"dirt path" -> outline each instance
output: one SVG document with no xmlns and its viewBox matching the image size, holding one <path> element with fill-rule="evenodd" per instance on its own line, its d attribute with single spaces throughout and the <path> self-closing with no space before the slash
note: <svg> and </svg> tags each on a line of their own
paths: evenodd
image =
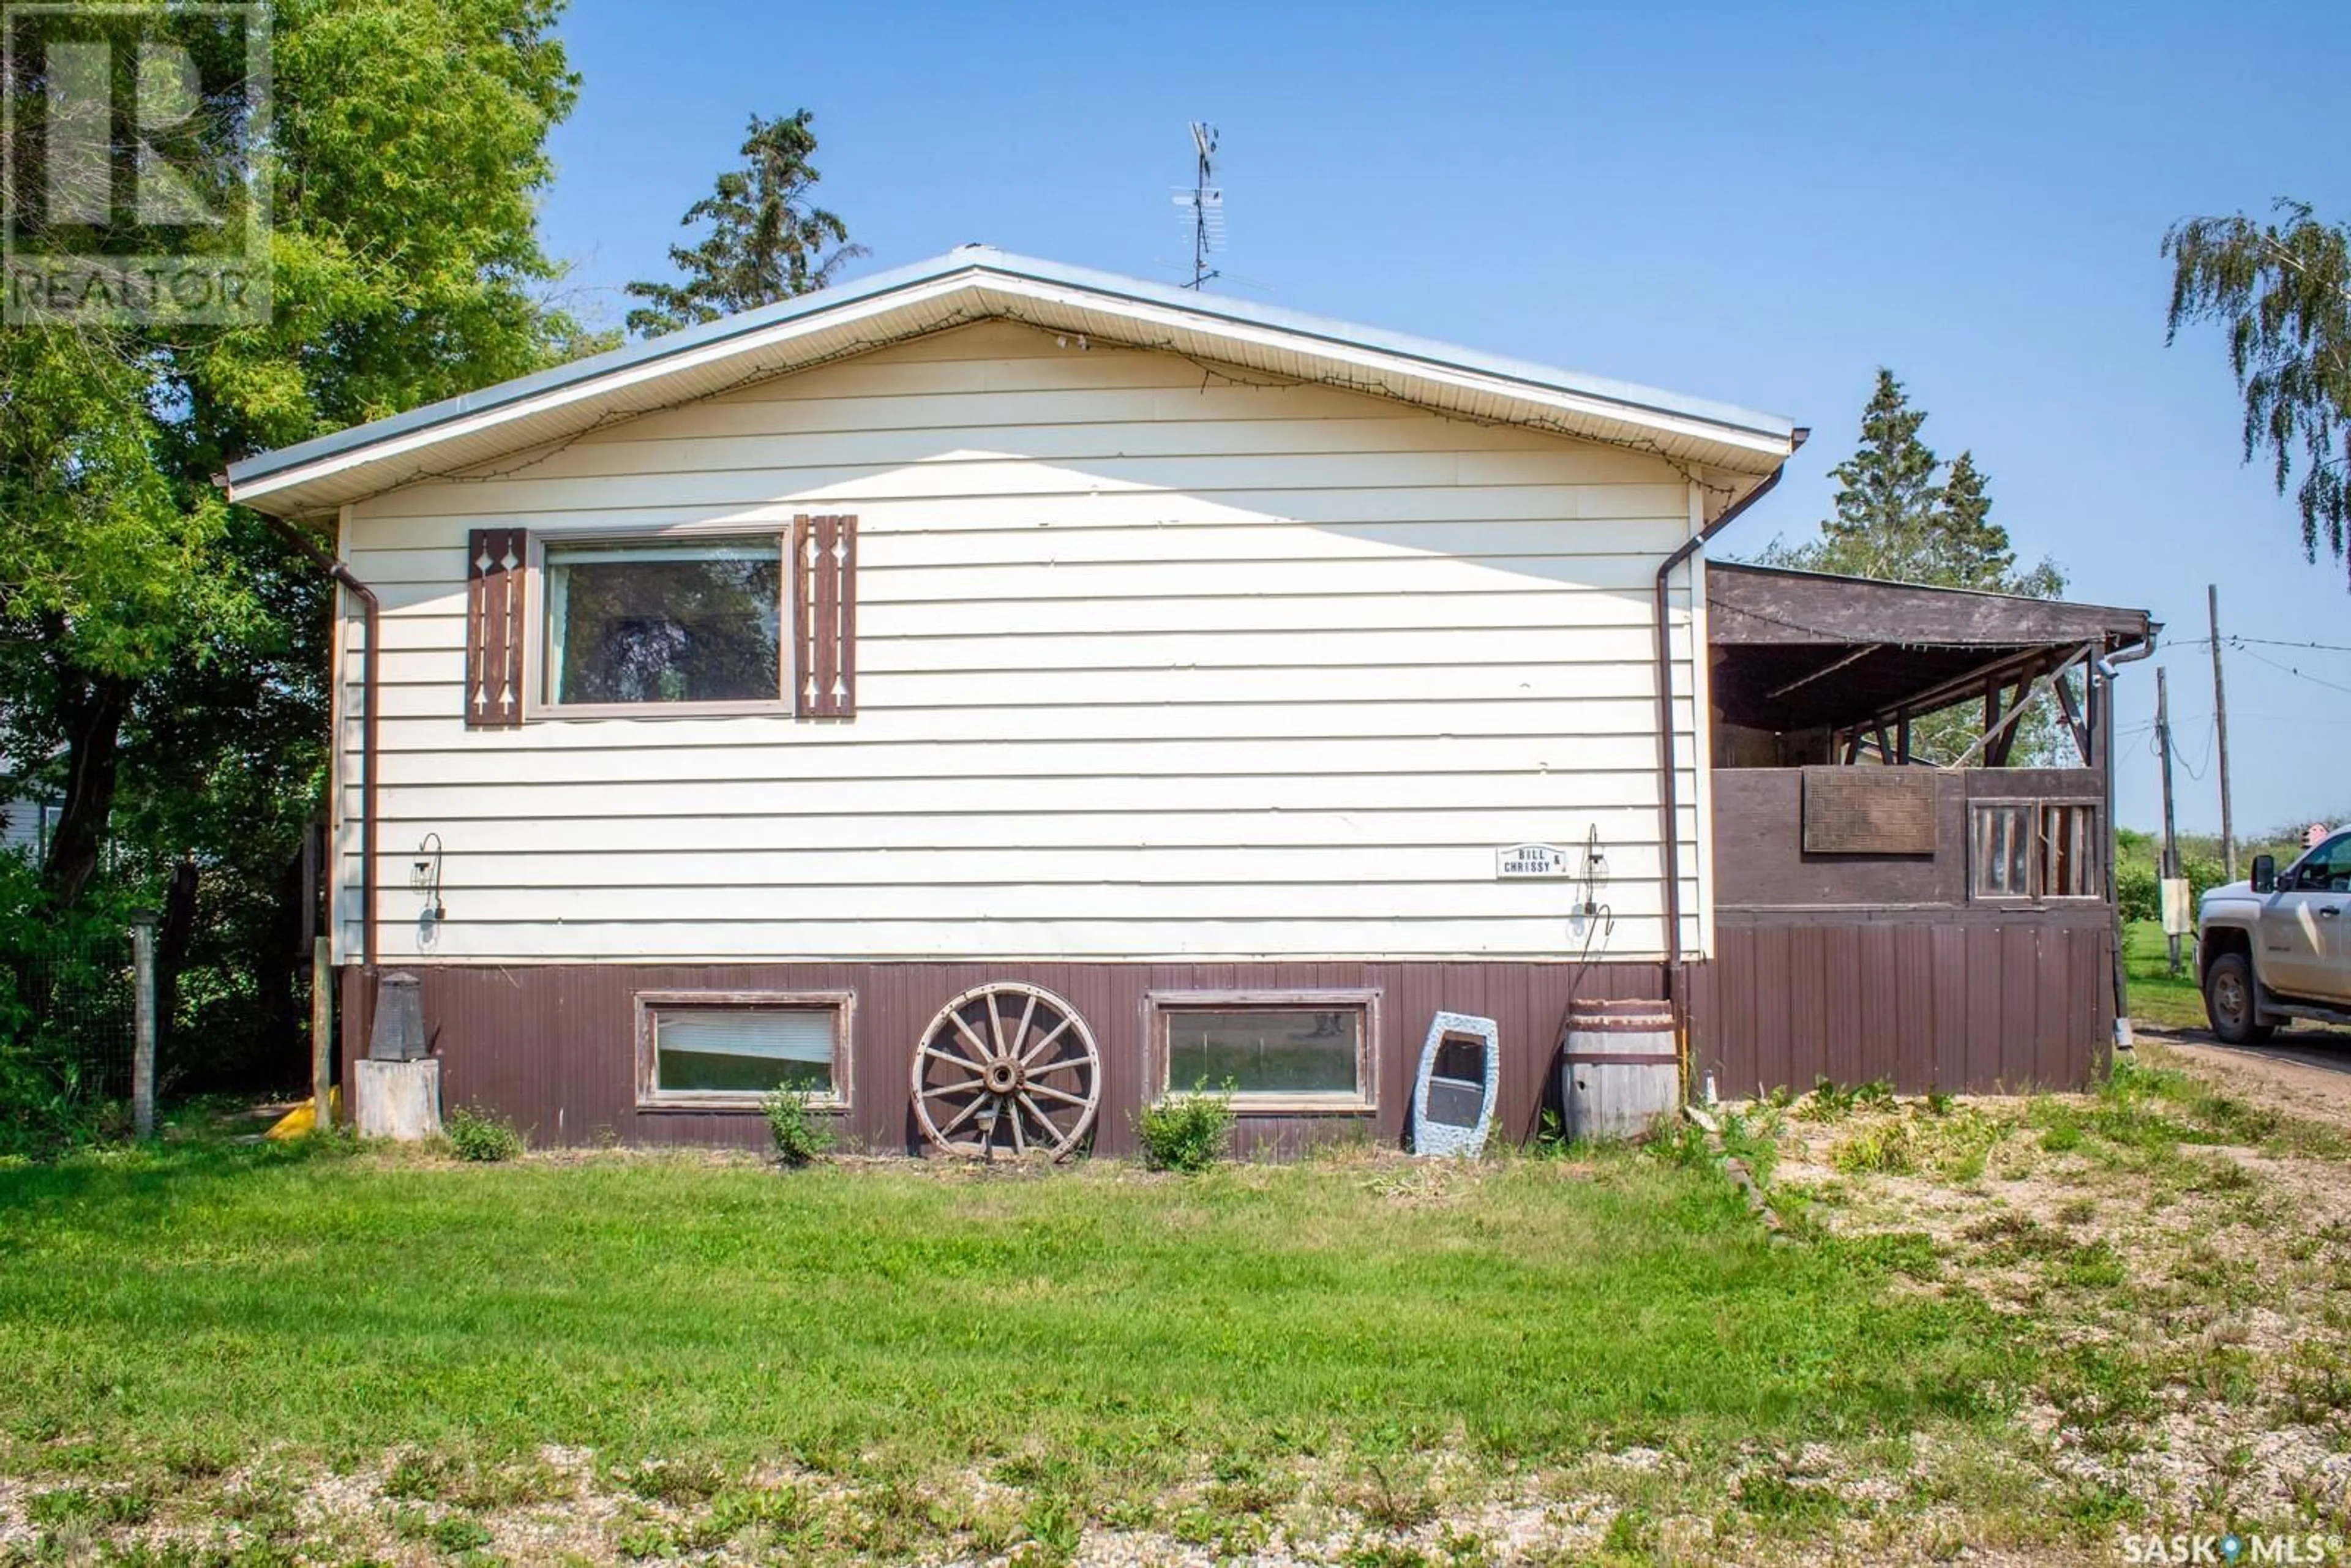
<svg viewBox="0 0 2351 1568">
<path fill-rule="evenodd" d="M 2167 1046 L 2190 1063 L 2226 1082 L 2304 1115 L 2351 1126 L 2351 1030 L 2300 1026 L 2282 1031 L 2263 1046 L 2223 1046 L 2207 1030 L 2164 1030 L 2138 1024 L 2134 1030 L 2140 1039 Z"/>
</svg>

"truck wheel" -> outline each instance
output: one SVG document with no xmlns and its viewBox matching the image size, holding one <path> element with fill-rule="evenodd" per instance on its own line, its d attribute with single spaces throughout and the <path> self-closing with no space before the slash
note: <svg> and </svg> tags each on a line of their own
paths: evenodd
<svg viewBox="0 0 2351 1568">
<path fill-rule="evenodd" d="M 2225 1044 L 2237 1045 L 2260 1043 L 2272 1038 L 2275 1026 L 2256 1022 L 2254 983 L 2247 956 L 2231 952 L 2214 959 L 2203 982 L 2207 1015 L 2215 1036 Z"/>
</svg>

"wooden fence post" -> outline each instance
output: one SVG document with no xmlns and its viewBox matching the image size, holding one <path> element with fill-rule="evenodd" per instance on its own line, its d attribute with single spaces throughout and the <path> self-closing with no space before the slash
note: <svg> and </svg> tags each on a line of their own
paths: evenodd
<svg viewBox="0 0 2351 1568">
<path fill-rule="evenodd" d="M 131 915 L 131 932 L 134 976 L 134 1027 L 131 1091 L 134 1137 L 142 1141 L 154 1136 L 156 1117 L 155 1080 L 157 1030 L 154 946 L 156 914 L 141 909 Z"/>
<path fill-rule="evenodd" d="M 320 934 L 313 938 L 311 998 L 312 1071 L 314 1130 L 322 1133 L 331 1130 L 330 1093 L 331 1090 L 331 1040 L 333 1011 L 333 975 L 329 937 Z"/>
</svg>

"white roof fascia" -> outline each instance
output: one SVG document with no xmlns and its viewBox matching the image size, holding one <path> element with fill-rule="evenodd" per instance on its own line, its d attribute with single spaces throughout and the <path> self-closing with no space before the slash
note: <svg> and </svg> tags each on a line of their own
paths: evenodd
<svg viewBox="0 0 2351 1568">
<path fill-rule="evenodd" d="M 631 388 L 652 383 L 820 332 L 895 312 L 934 298 L 961 292 L 967 285 L 952 277 L 845 305 L 839 312 L 783 321 L 757 332 L 703 345 L 674 355 L 642 362 L 457 419 L 423 427 L 231 486 L 231 499 L 248 506 L 274 493 L 396 458 L 587 401 L 607 399 Z M 651 413 L 664 405 L 655 402 L 631 413 Z M 385 487 L 417 482 L 413 475 Z M 789 365 L 775 373 L 790 373 Z"/>
<path fill-rule="evenodd" d="M 573 440 L 596 428 L 959 325 L 997 318 L 1358 391 L 1481 423 L 1526 425 L 1565 436 L 1646 450 L 1676 463 L 1732 470 L 1750 489 L 1790 455 L 1793 426 L 1779 418 L 1262 307 L 975 249 L 768 308 L 773 320 L 739 318 L 689 329 L 674 348 L 657 340 L 231 465 L 228 486 L 233 501 L 294 516 L 436 477 L 423 455 L 455 447 L 441 473 L 458 474 L 517 452 Z M 872 335 L 795 357 L 796 342 L 855 332 L 862 326 Z M 712 373 L 739 361 L 744 373 L 729 382 Z M 522 426 L 505 445 L 493 438 L 505 426 Z"/>
</svg>

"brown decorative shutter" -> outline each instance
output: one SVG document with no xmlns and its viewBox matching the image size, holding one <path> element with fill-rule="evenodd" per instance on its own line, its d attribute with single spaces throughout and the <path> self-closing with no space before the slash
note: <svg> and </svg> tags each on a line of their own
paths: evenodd
<svg viewBox="0 0 2351 1568">
<path fill-rule="evenodd" d="M 527 531 L 520 528 L 471 529 L 468 539 L 468 619 L 465 673 L 465 722 L 468 727 L 492 728 L 519 727 L 523 713 L 522 651 L 525 638 L 524 595 Z"/>
<path fill-rule="evenodd" d="M 796 712 L 799 717 L 850 717 L 855 712 L 855 579 L 857 519 L 854 516 L 801 515 L 793 519 L 793 570 Z"/>
</svg>

